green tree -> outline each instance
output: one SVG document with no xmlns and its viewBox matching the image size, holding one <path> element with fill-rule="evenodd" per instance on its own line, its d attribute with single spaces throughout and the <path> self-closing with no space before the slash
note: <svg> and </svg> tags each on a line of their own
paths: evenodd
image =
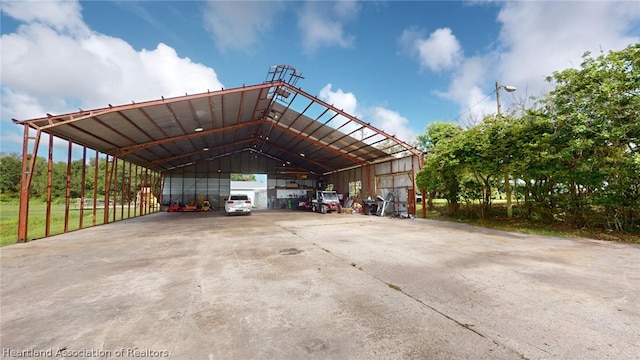
<svg viewBox="0 0 640 360">
<path fill-rule="evenodd" d="M 460 136 L 463 131 L 459 125 L 451 123 L 442 122 L 438 121 L 430 124 L 426 127 L 426 133 L 418 137 L 419 148 L 420 147 L 427 152 L 423 168 L 416 174 L 416 183 L 419 188 L 424 190 L 430 194 L 429 199 L 427 199 L 429 208 L 433 208 L 432 198 L 436 193 L 440 193 L 447 201 L 449 206 L 449 213 L 455 213 L 458 209 L 458 201 L 460 194 L 460 165 L 458 154 Z"/>
<path fill-rule="evenodd" d="M 557 153 L 558 166 L 566 169 L 560 175 L 560 181 L 565 187 L 564 196 L 560 197 L 561 206 L 565 207 L 569 216 L 568 220 L 578 226 L 586 226 L 595 206 L 604 207 L 609 222 L 619 229 L 632 227 L 638 215 L 640 200 L 638 189 L 640 181 L 640 172 L 637 166 L 638 146 L 640 134 L 640 58 L 640 44 L 634 44 L 621 51 L 614 51 L 593 58 L 590 53 L 585 53 L 581 67 L 553 73 L 547 80 L 555 84 L 555 88 L 544 101 L 544 115 L 552 121 L 555 129 L 551 143 Z"/>
<path fill-rule="evenodd" d="M 256 178 L 254 174 L 241 174 L 234 173 L 230 174 L 230 180 L 233 181 L 256 181 Z"/>
<path fill-rule="evenodd" d="M 16 197 L 20 190 L 21 175 L 22 167 L 22 158 L 17 154 L 2 154 L 0 157 L 0 193 L 12 197 Z"/>
</svg>

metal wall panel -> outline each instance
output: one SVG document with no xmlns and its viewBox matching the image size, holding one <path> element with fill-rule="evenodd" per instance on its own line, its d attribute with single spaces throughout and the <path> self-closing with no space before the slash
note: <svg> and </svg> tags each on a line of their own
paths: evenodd
<svg viewBox="0 0 640 360">
<path fill-rule="evenodd" d="M 166 174 L 164 178 L 163 197 L 163 205 L 167 206 L 174 203 L 187 204 L 194 202 L 201 206 L 203 200 L 209 200 L 214 209 L 222 209 L 224 198 L 228 197 L 230 190 L 230 185 L 229 174 L 220 174 L 220 177 L 206 178 L 182 177 L 181 173 L 174 173 L 170 174 Z"/>
</svg>

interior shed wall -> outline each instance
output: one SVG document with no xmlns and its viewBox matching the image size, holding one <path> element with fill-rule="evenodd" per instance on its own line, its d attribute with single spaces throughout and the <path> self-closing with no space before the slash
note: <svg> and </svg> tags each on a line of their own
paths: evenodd
<svg viewBox="0 0 640 360">
<path fill-rule="evenodd" d="M 275 160 L 261 155 L 255 152 L 244 152 L 217 159 L 213 159 L 206 162 L 187 166 L 163 173 L 163 183 L 162 202 L 165 207 L 173 203 L 201 205 L 203 200 L 209 200 L 214 210 L 222 210 L 224 205 L 223 201 L 231 192 L 230 174 L 234 173 L 247 174 L 267 174 L 267 188 L 269 195 L 278 196 L 275 189 L 286 189 L 291 187 L 291 183 L 296 183 L 297 189 L 314 188 L 316 183 L 315 177 L 301 178 L 286 171 L 287 165 Z"/>
<path fill-rule="evenodd" d="M 390 160 L 372 165 L 365 165 L 330 174 L 326 178 L 327 184 L 333 184 L 334 189 L 339 193 L 344 194 L 359 202 L 369 199 L 375 200 L 379 197 L 384 198 L 393 194 L 393 207 L 390 211 L 415 215 L 416 192 L 415 187 L 415 174 L 420 168 L 419 156 L 408 156 L 402 158 Z M 359 182 L 360 186 L 359 192 L 353 185 Z"/>
</svg>

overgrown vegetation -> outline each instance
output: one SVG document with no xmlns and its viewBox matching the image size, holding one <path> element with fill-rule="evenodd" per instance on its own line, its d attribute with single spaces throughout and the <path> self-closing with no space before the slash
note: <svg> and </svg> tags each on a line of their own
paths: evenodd
<svg viewBox="0 0 640 360">
<path fill-rule="evenodd" d="M 439 196 L 447 201 L 444 212 L 448 217 L 477 221 L 502 218 L 509 223 L 524 222 L 548 227 L 609 234 L 640 234 L 640 64 L 640 43 L 622 50 L 594 57 L 586 52 L 580 69 L 570 69 L 555 73 L 546 79 L 556 87 L 531 109 L 502 116 L 489 116 L 477 125 L 467 128 L 452 123 L 438 122 L 430 124 L 419 138 L 420 145 L 428 152 L 423 169 L 417 174 L 416 184 L 427 192 L 426 203 L 430 210 L 436 209 L 431 200 Z M 519 205 L 515 214 L 509 205 L 493 206 L 496 195 L 510 192 Z"/>
</svg>

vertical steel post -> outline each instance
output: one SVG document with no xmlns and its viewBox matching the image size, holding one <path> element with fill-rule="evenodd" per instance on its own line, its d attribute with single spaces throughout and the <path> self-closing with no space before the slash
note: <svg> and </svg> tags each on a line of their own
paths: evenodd
<svg viewBox="0 0 640 360">
<path fill-rule="evenodd" d="M 98 186 L 99 164 L 99 152 L 100 151 L 96 150 L 95 157 L 94 169 L 93 188 L 93 196 L 92 219 L 92 226 L 96 226 L 97 220 L 97 198 Z"/>
<path fill-rule="evenodd" d="M 121 165 L 122 169 L 121 168 L 122 173 L 121 178 L 121 185 L 120 189 L 121 195 L 120 193 L 121 199 L 121 210 L 120 219 L 123 220 L 124 218 L 124 206 L 126 198 L 125 197 L 125 163 L 123 159 L 122 166 Z"/>
<path fill-rule="evenodd" d="M 30 128 L 28 125 L 24 125 L 22 160 L 21 189 L 20 194 L 17 242 L 23 243 L 27 241 L 30 192 L 31 183 L 33 176 L 33 171 L 35 167 L 35 163 L 41 132 L 37 130 L 32 154 L 28 154 L 29 140 L 30 140 L 29 133 Z"/>
<path fill-rule="evenodd" d="M 141 209 L 141 213 L 142 215 L 146 215 L 148 212 L 148 204 L 146 204 L 146 195 L 145 197 L 145 201 L 141 201 L 141 206 L 143 206 Z M 145 176 L 144 174 L 145 182 L 145 187 L 148 188 L 149 188 L 149 177 L 148 168 L 145 167 Z M 141 195 L 142 197 L 142 192 Z M 145 206 L 142 205 L 144 204 Z"/>
<path fill-rule="evenodd" d="M 129 162 L 128 171 L 128 191 L 127 196 L 128 204 L 127 208 L 128 208 L 127 218 L 131 218 L 131 199 L 132 187 L 131 189 L 132 183 L 131 173 L 132 169 L 132 164 L 133 163 Z"/>
<path fill-rule="evenodd" d="M 111 173 L 110 180 L 113 181 L 113 197 L 112 218 L 112 222 L 116 222 L 116 218 L 117 196 L 117 175 L 119 162 L 119 158 L 114 156 L 114 160 L 112 164 L 112 169 Z"/>
<path fill-rule="evenodd" d="M 78 226 L 79 230 L 83 228 L 84 218 L 85 191 L 86 183 L 86 158 L 87 150 L 86 146 L 83 146 L 82 157 L 81 183 L 80 196 L 79 222 Z"/>
<path fill-rule="evenodd" d="M 51 219 L 52 191 L 52 185 L 53 163 L 53 136 L 49 136 L 48 160 L 47 165 L 47 171 L 46 200 L 45 227 L 45 237 L 50 236 L 51 232 L 51 225 L 50 227 Z"/>
<path fill-rule="evenodd" d="M 140 193 L 139 190 L 139 176 L 138 171 L 139 167 L 137 164 L 135 167 L 135 188 L 134 190 L 136 194 L 136 197 L 134 207 L 134 216 L 140 216 L 138 202 L 142 200 L 138 198 L 138 197 Z"/>
<path fill-rule="evenodd" d="M 109 156 L 107 153 L 105 160 L 105 172 L 104 181 L 105 185 L 104 192 L 104 205 L 103 224 L 109 224 L 109 198 L 110 186 L 109 161 Z"/>
<path fill-rule="evenodd" d="M 73 144 L 69 139 L 68 144 L 67 169 L 66 177 L 65 192 L 65 196 L 64 229 L 64 233 L 67 233 L 69 230 L 69 213 L 71 190 L 71 176 L 72 154 L 72 146 Z"/>
</svg>

